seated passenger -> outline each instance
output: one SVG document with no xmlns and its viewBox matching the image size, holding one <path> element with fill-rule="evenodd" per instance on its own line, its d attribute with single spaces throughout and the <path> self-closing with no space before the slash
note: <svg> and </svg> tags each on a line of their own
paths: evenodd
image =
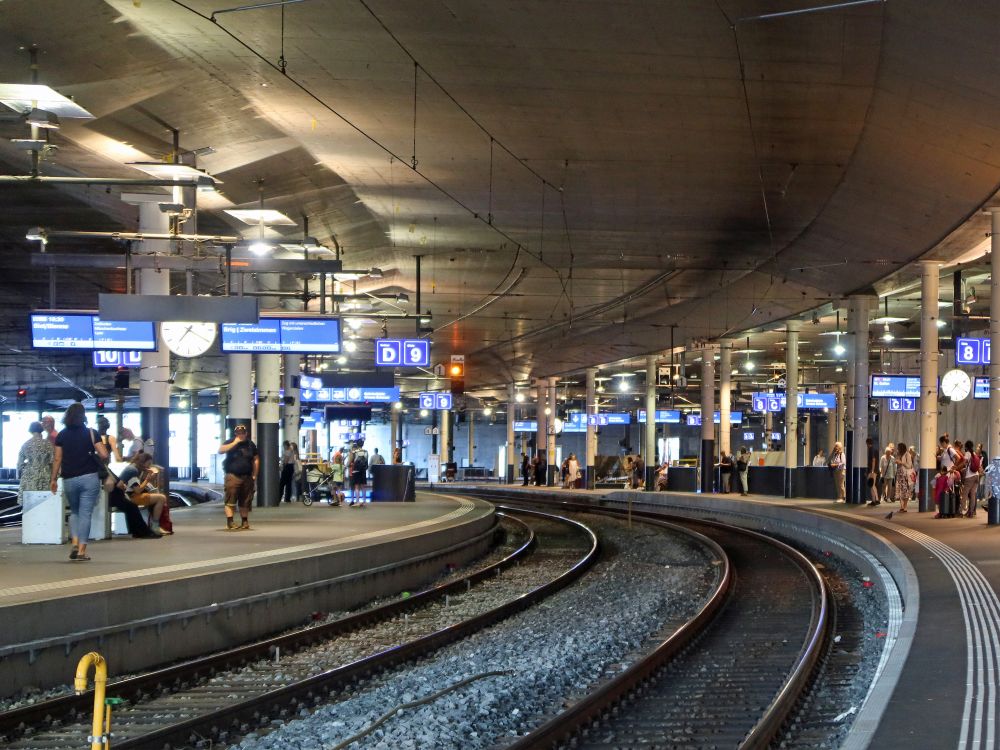
<svg viewBox="0 0 1000 750">
<path fill-rule="evenodd" d="M 668 463 L 665 459 L 662 464 L 657 468 L 655 478 L 655 491 L 664 491 L 667 489 L 668 481 Z"/>
<path fill-rule="evenodd" d="M 124 514 L 128 532 L 134 538 L 142 538 L 157 539 L 163 535 L 153 530 L 147 524 L 139 507 L 129 499 L 121 488 L 116 485 L 108 495 L 109 509 L 120 511 Z"/>
<path fill-rule="evenodd" d="M 137 507 L 149 507 L 151 519 L 150 527 L 154 533 L 165 534 L 174 533 L 160 527 L 160 521 L 166 502 L 166 497 L 162 494 L 149 491 L 150 485 L 155 486 L 159 470 L 152 466 L 152 456 L 147 453 L 138 453 L 121 473 L 117 485 Z"/>
</svg>

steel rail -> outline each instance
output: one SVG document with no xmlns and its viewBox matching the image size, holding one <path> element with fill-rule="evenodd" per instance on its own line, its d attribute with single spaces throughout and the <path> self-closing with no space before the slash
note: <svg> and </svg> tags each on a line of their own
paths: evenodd
<svg viewBox="0 0 1000 750">
<path fill-rule="evenodd" d="M 645 521 L 704 525 L 756 538 L 778 548 L 804 572 L 814 590 L 813 605 L 808 632 L 802 649 L 781 689 L 739 745 L 740 750 L 756 750 L 770 746 L 792 714 L 811 682 L 831 634 L 834 619 L 831 615 L 831 595 L 824 579 L 805 555 L 784 542 L 755 531 L 716 521 L 631 509 L 630 516 Z M 690 621 L 677 630 L 643 659 L 573 706 L 509 746 L 506 750 L 523 750 L 552 747 L 570 737 L 621 700 L 693 643 L 722 607 L 717 593 Z M 630 513 L 626 508 L 597 507 L 569 502 L 546 492 L 545 497 L 559 499 L 561 510 L 621 517 Z M 503 490 L 461 492 L 483 498 L 504 496 Z M 532 498 L 519 496 L 516 500 L 530 503 Z"/>
<path fill-rule="evenodd" d="M 584 524 L 559 516 L 534 510 L 518 509 L 501 509 L 570 525 L 581 531 L 590 542 L 590 548 L 574 565 L 554 579 L 498 607 L 433 633 L 393 647 L 343 666 L 331 669 L 254 697 L 160 729 L 142 736 L 118 741 L 114 745 L 119 750 L 154 750 L 205 741 L 205 738 L 227 738 L 231 727 L 237 732 L 247 731 L 243 727 L 256 727 L 267 723 L 272 716 L 287 715 L 306 707 L 307 702 L 317 706 L 328 695 L 372 674 L 425 655 L 531 607 L 579 579 L 600 557 L 600 545 L 596 534 Z"/>
<path fill-rule="evenodd" d="M 116 697 L 133 701 L 166 685 L 198 678 L 203 675 L 234 668 L 255 660 L 272 656 L 278 648 L 283 652 L 300 648 L 397 616 L 446 595 L 461 591 L 516 564 L 532 552 L 538 543 L 533 530 L 521 521 L 505 513 L 497 514 L 522 527 L 529 535 L 524 544 L 503 559 L 459 579 L 368 610 L 355 613 L 332 622 L 277 636 L 110 683 L 107 690 Z M 0 713 L 0 737 L 27 727 L 38 726 L 52 720 L 59 720 L 76 712 L 89 710 L 93 697 L 93 690 L 79 695 L 66 695 Z"/>
</svg>

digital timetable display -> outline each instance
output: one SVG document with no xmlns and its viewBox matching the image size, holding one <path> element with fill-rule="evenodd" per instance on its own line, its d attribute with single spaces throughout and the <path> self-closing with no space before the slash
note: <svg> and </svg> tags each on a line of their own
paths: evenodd
<svg viewBox="0 0 1000 750">
<path fill-rule="evenodd" d="M 889 398 L 893 397 L 900 398 L 920 398 L 920 376 L 892 375 L 871 375 L 870 398 Z"/>
<path fill-rule="evenodd" d="M 36 313 L 31 315 L 30 321 L 33 347 L 72 350 L 117 350 L 154 351 L 156 347 L 156 337 L 153 323 L 146 321 L 104 321 L 92 314 L 70 313 Z"/>
<path fill-rule="evenodd" d="M 256 323 L 223 323 L 221 327 L 221 350 L 227 353 L 301 353 L 306 354 L 341 353 L 340 319 L 320 318 L 265 318 Z"/>
</svg>

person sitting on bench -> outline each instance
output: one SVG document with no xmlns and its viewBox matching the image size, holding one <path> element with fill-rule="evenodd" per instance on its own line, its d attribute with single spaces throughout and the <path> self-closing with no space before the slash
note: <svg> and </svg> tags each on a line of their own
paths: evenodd
<svg viewBox="0 0 1000 750">
<path fill-rule="evenodd" d="M 154 488 L 158 473 L 158 469 L 152 466 L 152 456 L 147 453 L 138 453 L 121 473 L 117 485 L 137 507 L 149 507 L 151 519 L 150 527 L 153 533 L 160 535 L 174 533 L 162 529 L 159 524 L 167 498 L 162 494 L 148 491 L 151 484 Z"/>
</svg>

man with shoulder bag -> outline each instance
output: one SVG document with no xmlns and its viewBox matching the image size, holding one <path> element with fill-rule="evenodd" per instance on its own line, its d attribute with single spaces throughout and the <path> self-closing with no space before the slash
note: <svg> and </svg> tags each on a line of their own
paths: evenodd
<svg viewBox="0 0 1000 750">
<path fill-rule="evenodd" d="M 223 465 L 225 471 L 224 494 L 224 510 L 227 521 L 227 531 L 244 531 L 251 530 L 249 523 L 249 515 L 252 505 L 259 468 L 259 454 L 256 445 L 249 439 L 247 426 L 239 423 L 234 429 L 234 436 L 232 440 L 221 445 L 218 452 L 226 455 Z M 234 514 L 236 507 L 240 510 L 241 522 L 239 526 L 234 526 Z"/>
</svg>

